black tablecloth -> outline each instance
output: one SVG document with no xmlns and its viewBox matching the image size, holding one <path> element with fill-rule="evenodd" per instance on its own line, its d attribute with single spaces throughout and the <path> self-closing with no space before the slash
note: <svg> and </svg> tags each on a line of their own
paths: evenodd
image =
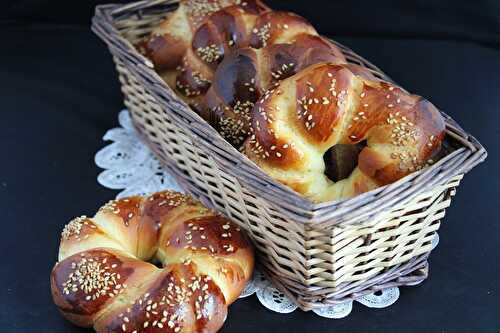
<svg viewBox="0 0 500 333">
<path fill-rule="evenodd" d="M 62 318 L 52 303 L 49 287 L 49 273 L 56 260 L 60 229 L 73 217 L 83 214 L 92 215 L 101 204 L 114 197 L 116 192 L 104 188 L 95 181 L 100 170 L 94 164 L 94 154 L 106 144 L 101 139 L 106 130 L 117 125 L 117 113 L 122 107 L 122 98 L 111 59 L 104 45 L 85 27 L 38 25 L 4 25 L 0 31 L 0 88 L 1 128 L 0 199 L 2 210 L 0 245 L 2 257 L 0 268 L 0 331 L 5 332 L 91 332 L 76 328 Z M 381 67 L 392 77 L 409 90 L 427 97 L 453 117 L 484 144 L 490 153 L 489 160 L 466 176 L 440 228 L 441 242 L 430 258 L 430 278 L 418 287 L 402 288 L 400 298 L 395 305 L 385 309 L 370 309 L 355 303 L 351 315 L 341 320 L 330 320 L 299 311 L 286 315 L 273 313 L 261 306 L 255 296 L 237 302 L 231 307 L 223 332 L 496 332 L 500 329 L 500 257 L 498 247 L 500 231 L 498 190 L 500 186 L 498 171 L 500 160 L 500 51 L 473 43 L 430 40 L 339 38 L 345 43 Z"/>
</svg>

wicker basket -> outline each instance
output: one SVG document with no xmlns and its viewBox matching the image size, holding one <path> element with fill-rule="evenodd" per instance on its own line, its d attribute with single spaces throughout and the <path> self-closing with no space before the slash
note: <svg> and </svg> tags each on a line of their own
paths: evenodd
<svg viewBox="0 0 500 333">
<path fill-rule="evenodd" d="M 146 34 L 177 6 L 173 0 L 139 2 L 126 5 L 105 5 L 97 7 L 92 28 L 107 44 L 114 58 L 125 98 L 125 103 L 131 113 L 137 130 L 163 164 L 174 174 L 185 189 L 208 205 L 230 217 L 249 233 L 257 249 L 262 270 L 286 295 L 295 300 L 303 310 L 339 303 L 386 287 L 417 284 L 426 278 L 428 271 L 427 260 L 433 239 L 457 186 L 465 173 L 486 158 L 487 153 L 477 140 L 465 132 L 446 114 L 447 140 L 457 146 L 455 150 L 430 167 L 414 173 L 394 183 L 348 200 L 314 204 L 273 180 L 229 144 L 181 100 L 156 74 L 151 63 L 134 49 L 133 44 Z M 391 81 L 380 70 L 344 46 L 339 45 L 349 61 L 366 67 L 378 77 Z"/>
</svg>

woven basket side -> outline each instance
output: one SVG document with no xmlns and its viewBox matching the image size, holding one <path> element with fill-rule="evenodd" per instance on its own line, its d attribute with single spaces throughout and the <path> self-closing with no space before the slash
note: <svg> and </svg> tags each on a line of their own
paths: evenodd
<svg viewBox="0 0 500 333">
<path fill-rule="evenodd" d="M 302 309 L 306 310 L 343 302 L 348 299 L 355 299 L 363 295 L 392 286 L 412 285 L 420 282 L 427 277 L 427 259 L 432 247 L 432 241 L 440 225 L 440 221 L 444 216 L 462 176 L 457 176 L 445 185 L 436 188 L 431 192 L 423 194 L 402 206 L 395 208 L 377 221 L 368 221 L 364 227 L 349 226 L 343 227 L 334 227 L 328 235 L 324 230 L 307 230 L 306 253 L 307 280 L 305 284 L 292 277 L 279 274 L 267 265 L 263 267 L 271 280 L 283 289 L 286 294 L 297 301 Z"/>
<path fill-rule="evenodd" d="M 379 215 L 376 220 L 366 222 L 361 226 L 334 227 L 328 235 L 322 229 L 308 231 L 307 253 L 311 256 L 307 263 L 310 268 L 310 277 L 307 281 L 307 285 L 336 288 L 342 284 L 365 280 L 390 267 L 403 263 L 414 257 L 430 251 L 432 238 L 439 227 L 439 220 L 444 217 L 445 210 L 451 203 L 451 189 L 459 185 L 460 175 L 445 185 L 436 187 L 431 191 L 424 193 L 401 206 L 397 206 L 383 214 Z"/>
</svg>

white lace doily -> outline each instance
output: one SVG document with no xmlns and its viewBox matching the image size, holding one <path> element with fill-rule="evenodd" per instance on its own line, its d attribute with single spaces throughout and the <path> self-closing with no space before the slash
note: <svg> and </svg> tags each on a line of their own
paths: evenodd
<svg viewBox="0 0 500 333">
<path fill-rule="evenodd" d="M 121 190 L 116 198 L 126 197 L 132 195 L 142 195 L 167 189 L 183 191 L 170 174 L 163 169 L 148 147 L 141 143 L 134 129 L 128 110 L 124 110 L 119 113 L 119 123 L 121 127 L 108 130 L 102 139 L 113 142 L 97 152 L 95 159 L 96 165 L 103 169 L 97 179 L 100 184 L 110 189 Z M 299 307 L 277 289 L 259 272 L 255 270 L 253 278 L 248 284 L 239 298 L 248 297 L 255 294 L 261 304 L 270 310 L 280 313 L 291 313 Z M 393 287 L 359 298 L 354 301 L 371 308 L 382 308 L 387 307 L 395 303 L 399 297 L 400 293 L 398 287 Z M 322 317 L 336 319 L 345 317 L 350 314 L 353 306 L 353 301 L 343 303 L 312 311 Z M 433 241 L 433 249 L 437 246 L 439 239 L 437 233 Z"/>
</svg>

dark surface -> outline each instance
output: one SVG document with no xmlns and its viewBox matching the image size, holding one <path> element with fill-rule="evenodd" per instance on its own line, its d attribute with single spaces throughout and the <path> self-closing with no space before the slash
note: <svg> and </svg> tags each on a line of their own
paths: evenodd
<svg viewBox="0 0 500 333">
<path fill-rule="evenodd" d="M 99 206 L 117 194 L 104 188 L 95 181 L 99 171 L 93 160 L 95 153 L 106 144 L 101 140 L 106 130 L 117 126 L 117 113 L 122 107 L 122 99 L 111 59 L 105 47 L 85 26 L 25 25 L 15 24 L 1 27 L 0 72 L 1 130 L 0 199 L 3 214 L 0 247 L 3 259 L 0 268 L 0 332 L 92 332 L 73 327 L 59 315 L 51 300 L 49 286 L 49 273 L 56 260 L 60 229 L 74 216 L 94 213 Z M 386 309 L 369 309 L 355 303 L 351 316 L 341 320 L 322 319 L 311 313 L 295 312 L 289 315 L 275 314 L 263 308 L 254 296 L 231 305 L 224 332 L 499 332 L 500 234 L 500 223 L 498 214 L 500 181 L 497 172 L 500 161 L 500 51 L 473 43 L 417 39 L 351 38 L 343 37 L 338 39 L 381 67 L 392 77 L 409 90 L 427 97 L 451 115 L 486 146 L 490 154 L 488 160 L 466 176 L 442 224 L 440 245 L 431 256 L 430 278 L 419 287 L 403 288 L 398 303 Z"/>
<path fill-rule="evenodd" d="M 334 31 L 336 35 L 389 36 L 411 38 L 446 38 L 458 40 L 479 40 L 486 43 L 500 43 L 500 2 L 496 0 L 381 0 L 374 1 L 366 0 L 297 0 L 293 1 L 273 0 L 264 1 L 274 9 L 292 10 L 310 19 L 319 30 Z M 43 22 L 71 24 L 86 24 L 93 11 L 94 5 L 102 3 L 124 3 L 128 0 L 92 0 L 78 1 L 56 0 L 3 0 L 0 12 L 0 20 L 32 22 Z"/>
</svg>

